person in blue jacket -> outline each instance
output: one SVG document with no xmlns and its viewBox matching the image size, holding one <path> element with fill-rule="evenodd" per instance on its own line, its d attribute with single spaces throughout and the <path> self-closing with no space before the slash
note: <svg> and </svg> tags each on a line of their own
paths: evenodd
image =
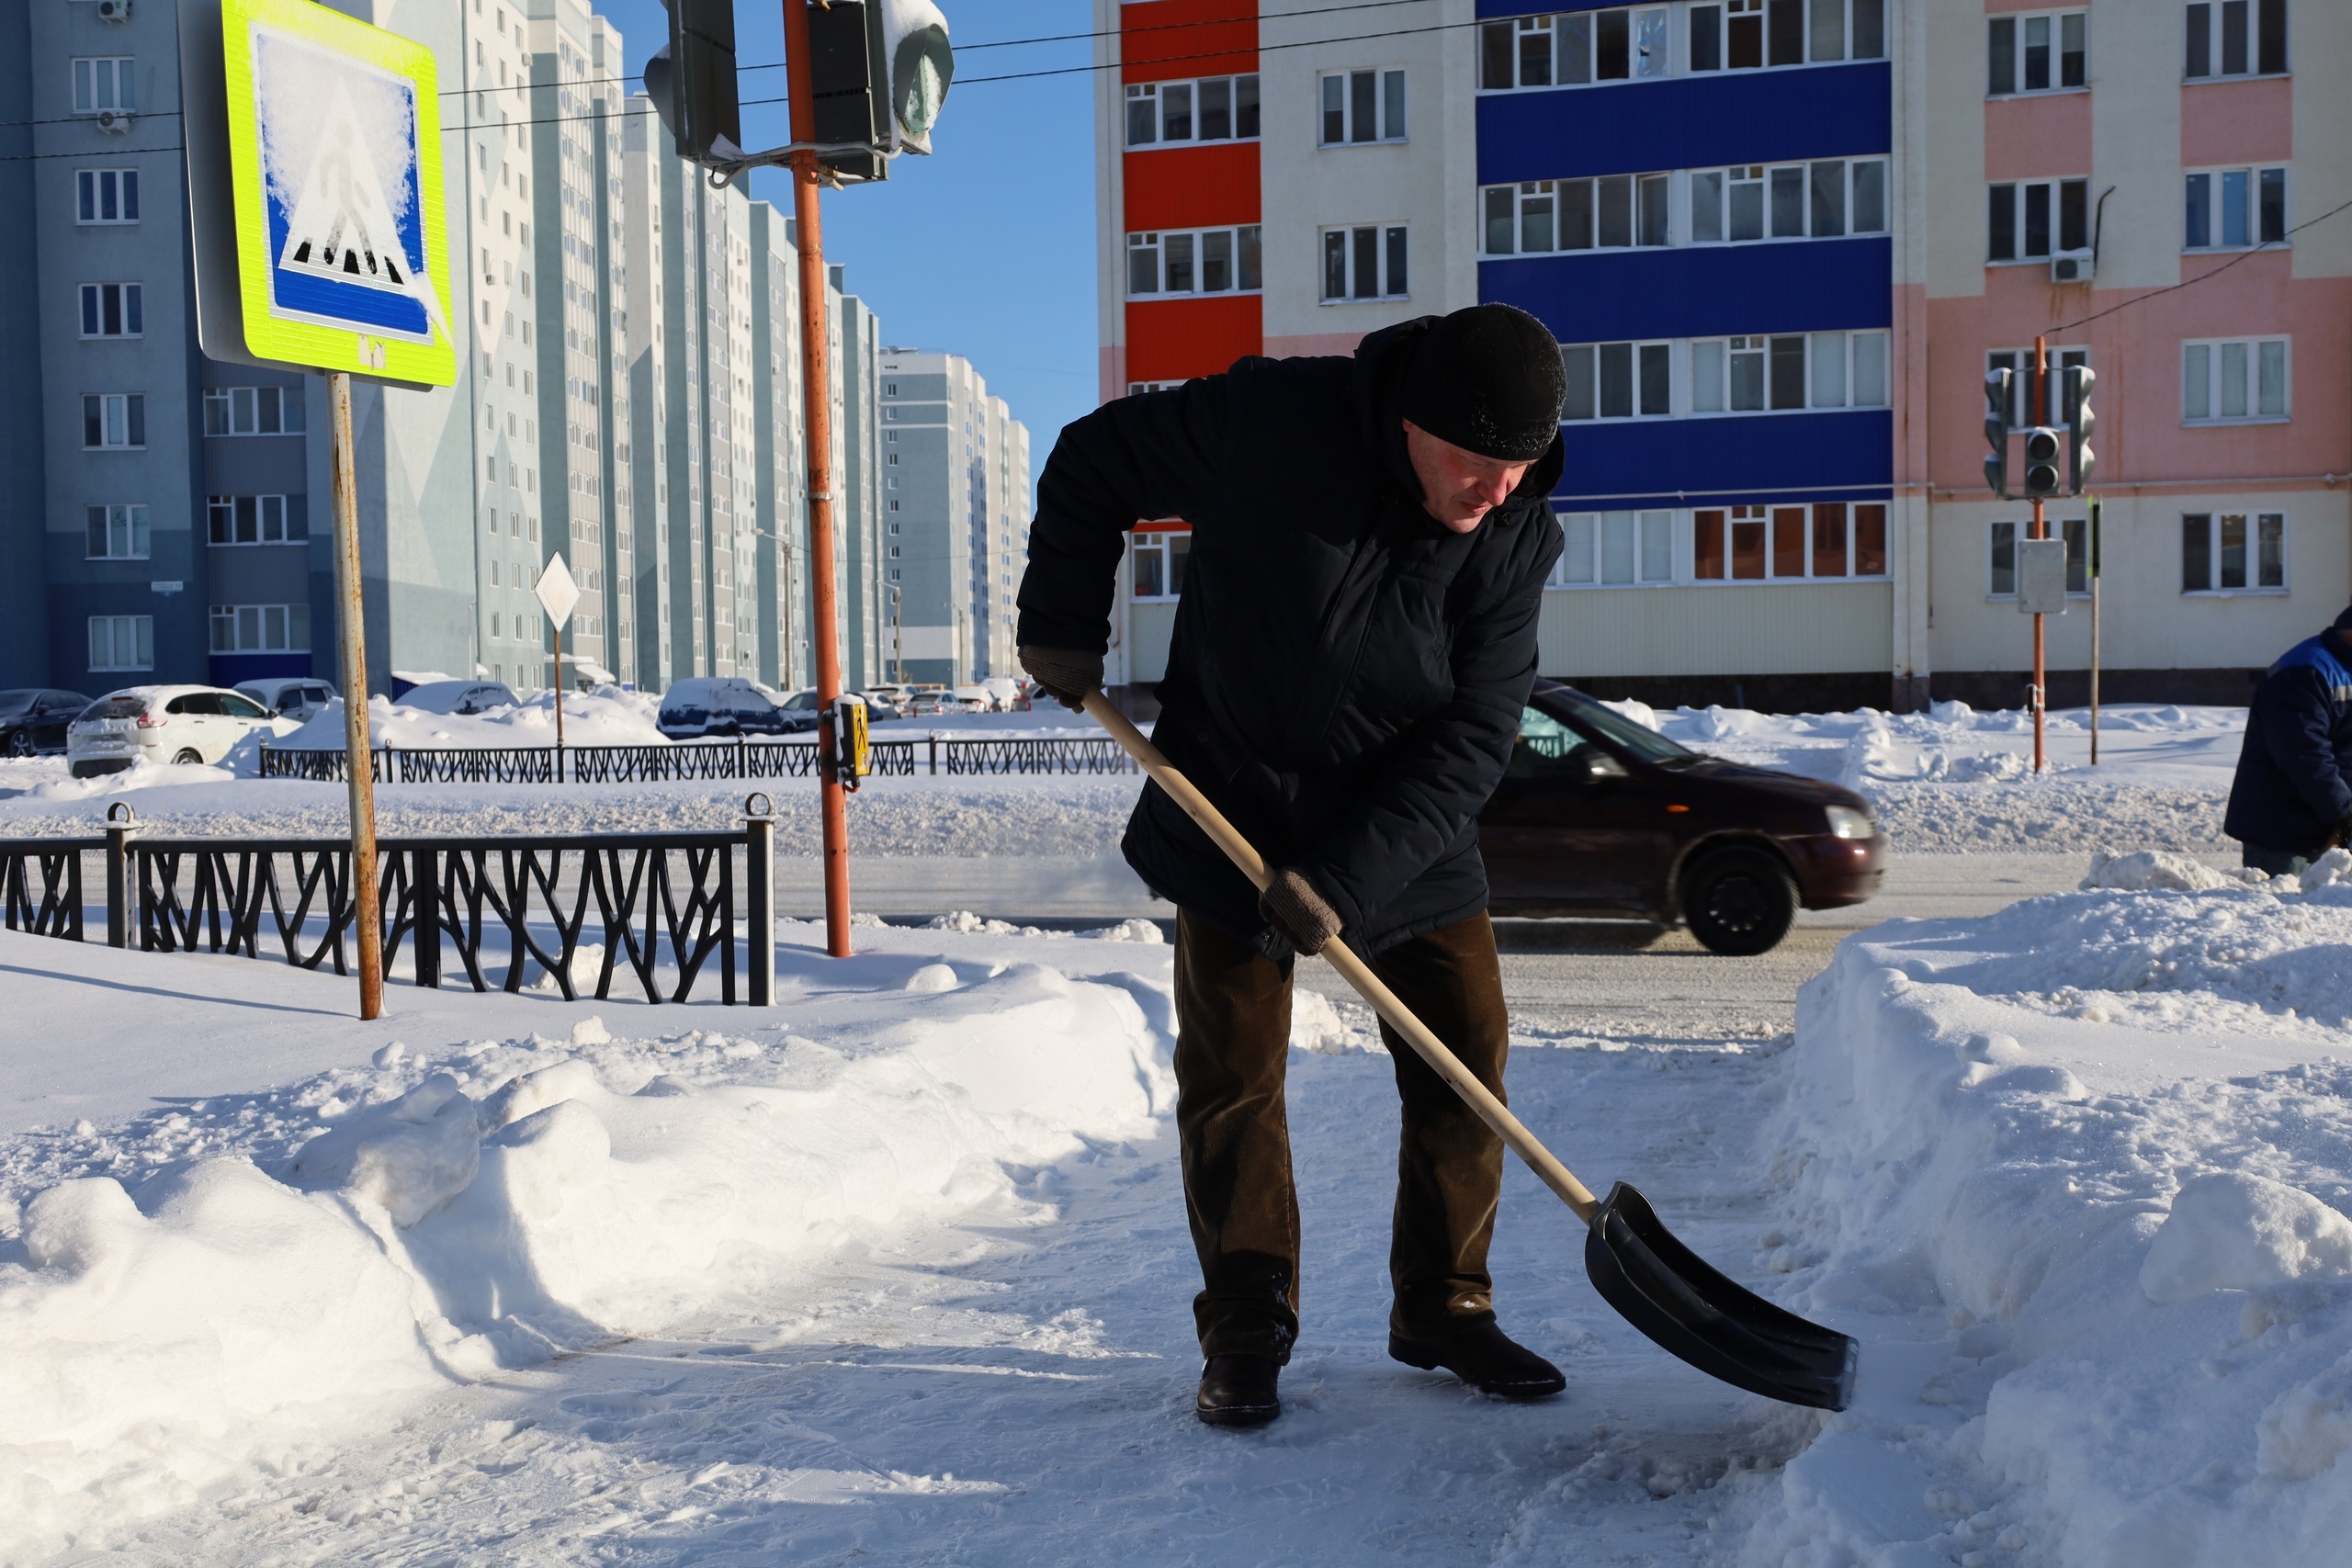
<svg viewBox="0 0 2352 1568">
<path fill-rule="evenodd" d="M 2225 817 L 2224 831 L 2242 842 L 2244 864 L 2275 874 L 2298 874 L 2330 848 L 2352 843 L 2352 608 L 2346 609 L 2327 630 L 2295 646 L 2272 665 L 2256 687 Z"/>
</svg>

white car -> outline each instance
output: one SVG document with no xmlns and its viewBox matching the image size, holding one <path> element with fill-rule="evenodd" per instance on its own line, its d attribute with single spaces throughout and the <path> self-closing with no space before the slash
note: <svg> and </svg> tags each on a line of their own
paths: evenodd
<svg viewBox="0 0 2352 1568">
<path fill-rule="evenodd" d="M 275 677 L 242 682 L 235 690 L 275 714 L 304 722 L 315 717 L 338 695 L 333 683 L 318 677 Z"/>
<path fill-rule="evenodd" d="M 122 689 L 96 700 L 67 728 L 67 751 L 72 775 L 82 779 L 123 771 L 140 761 L 190 764 L 220 762 L 233 746 L 256 728 L 282 735 L 296 727 L 289 721 L 275 719 L 261 705 L 238 692 L 205 686 L 164 685 Z"/>
<path fill-rule="evenodd" d="M 498 707 L 516 705 L 517 699 L 510 688 L 499 682 L 449 680 L 431 682 L 413 687 L 394 701 L 394 705 L 442 715 L 475 715 Z"/>
</svg>

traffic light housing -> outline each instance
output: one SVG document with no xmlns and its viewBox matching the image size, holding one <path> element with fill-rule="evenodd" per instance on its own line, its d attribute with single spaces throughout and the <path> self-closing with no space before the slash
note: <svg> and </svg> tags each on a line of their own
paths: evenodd
<svg viewBox="0 0 2352 1568">
<path fill-rule="evenodd" d="M 1984 428 L 1990 450 L 1983 463 L 1989 488 L 1997 499 L 2009 500 L 2007 485 L 2007 446 L 2014 371 L 2006 367 L 1989 370 L 1984 382 L 1987 406 Z"/>
<path fill-rule="evenodd" d="M 930 137 L 954 74 L 946 21 L 933 0 L 832 0 L 808 9 L 815 145 L 819 161 L 838 185 L 887 179 L 888 159 L 903 152 L 930 152 Z M 747 153 L 741 147 L 734 42 L 734 0 L 669 0 L 673 37 L 645 69 L 646 89 L 682 157 L 728 179 L 753 166 L 788 163 L 789 146 Z"/>
<path fill-rule="evenodd" d="M 2067 366 L 2063 374 L 2063 407 L 2067 437 L 2069 494 L 2081 494 L 2093 481 L 2096 457 L 2089 442 L 2096 427 L 2091 398 L 2097 377 L 2088 366 Z"/>
<path fill-rule="evenodd" d="M 2022 487 L 2026 498 L 2041 499 L 2063 493 L 2064 486 L 2060 464 L 2068 434 L 2062 426 L 2030 426 L 2023 432 Z"/>
</svg>

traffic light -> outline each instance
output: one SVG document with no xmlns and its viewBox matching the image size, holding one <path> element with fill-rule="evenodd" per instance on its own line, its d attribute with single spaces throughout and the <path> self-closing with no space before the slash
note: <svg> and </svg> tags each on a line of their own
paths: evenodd
<svg viewBox="0 0 2352 1568">
<path fill-rule="evenodd" d="M 818 159 L 839 184 L 887 179 L 887 160 L 903 152 L 931 152 L 930 137 L 954 74 L 946 20 L 932 0 L 833 0 L 808 7 L 811 94 Z M 748 153 L 741 147 L 734 42 L 734 0 L 665 0 L 671 10 L 672 39 L 645 68 L 646 88 L 683 157 L 729 178 L 749 167 L 789 162 L 786 147 Z"/>
<path fill-rule="evenodd" d="M 2007 489 L 2007 445 L 2014 371 L 2005 367 L 1988 371 L 1984 383 L 1987 407 L 1984 428 L 1990 449 L 1983 463 L 1988 485 L 1997 499 L 2009 499 Z"/>
<path fill-rule="evenodd" d="M 2091 398 L 2097 377 L 2088 366 L 2077 365 L 2065 367 L 2063 381 L 2063 406 L 2067 434 L 2069 493 L 2081 494 L 2092 482 L 2095 468 L 2095 455 L 2089 442 L 2096 427 Z"/>
<path fill-rule="evenodd" d="M 2041 499 L 2061 493 L 2064 488 L 2060 461 L 2066 435 L 2064 428 L 2053 426 L 2032 426 L 2023 431 L 2023 491 L 2028 499 Z"/>
</svg>

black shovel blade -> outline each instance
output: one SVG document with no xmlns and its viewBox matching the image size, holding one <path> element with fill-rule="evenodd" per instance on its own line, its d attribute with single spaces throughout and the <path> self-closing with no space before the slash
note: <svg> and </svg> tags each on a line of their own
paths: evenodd
<svg viewBox="0 0 2352 1568">
<path fill-rule="evenodd" d="M 1859 1348 L 1855 1339 L 1796 1316 L 1746 1290 L 1707 1265 L 1669 1233 L 1645 1198 L 1629 1183 L 1615 1183 L 1591 1221 L 1585 1251 L 1588 1272 L 1595 1288 L 1622 1315 L 1668 1352 L 1718 1379 L 1763 1396 L 1800 1405 L 1842 1411 L 1852 1398 Z"/>
</svg>

